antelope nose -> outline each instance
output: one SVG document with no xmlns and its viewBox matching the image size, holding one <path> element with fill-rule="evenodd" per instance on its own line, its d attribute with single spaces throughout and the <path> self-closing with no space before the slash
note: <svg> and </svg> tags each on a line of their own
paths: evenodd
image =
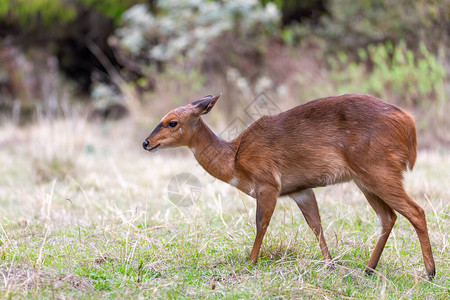
<svg viewBox="0 0 450 300">
<path fill-rule="evenodd" d="M 146 140 L 145 140 L 142 145 L 145 150 L 147 150 L 149 145 L 149 142 Z"/>
</svg>

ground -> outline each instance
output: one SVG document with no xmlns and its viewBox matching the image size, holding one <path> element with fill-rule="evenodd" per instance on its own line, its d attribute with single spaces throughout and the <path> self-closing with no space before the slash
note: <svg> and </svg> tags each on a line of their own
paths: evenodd
<svg viewBox="0 0 450 300">
<path fill-rule="evenodd" d="M 100 124 L 74 118 L 60 121 L 45 121 L 19 128 L 10 124 L 0 128 L 0 297 L 109 298 L 139 297 L 182 298 L 202 297 L 221 298 L 417 298 L 447 299 L 450 295 L 450 155 L 448 149 L 440 148 L 419 152 L 416 167 L 405 176 L 406 191 L 425 209 L 438 274 L 434 281 L 427 280 L 419 243 L 413 228 L 404 217 L 399 216 L 376 271 L 372 276 L 365 276 L 363 271 L 378 238 L 379 224 L 376 215 L 354 184 L 350 183 L 315 189 L 326 236 L 331 253 L 336 262 L 336 270 L 328 270 L 323 263 L 317 241 L 294 202 L 287 198 L 280 198 L 263 245 L 259 261 L 255 266 L 250 265 L 248 258 L 255 234 L 255 201 L 231 187 L 212 178 L 200 169 L 189 150 L 166 150 L 150 154 L 141 149 L 141 143 L 152 129 L 129 121 Z M 168 187 L 170 179 L 183 172 L 194 174 L 202 188 L 194 191 L 195 202 L 189 206 L 180 206 Z M 192 192 L 185 188 L 181 193 Z"/>
</svg>

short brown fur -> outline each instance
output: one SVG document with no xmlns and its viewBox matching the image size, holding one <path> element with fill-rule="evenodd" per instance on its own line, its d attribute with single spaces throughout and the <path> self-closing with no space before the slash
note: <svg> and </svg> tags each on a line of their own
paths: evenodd
<svg viewBox="0 0 450 300">
<path fill-rule="evenodd" d="M 245 193 L 255 198 L 257 202 L 256 219 L 257 232 L 250 258 L 254 264 L 257 260 L 261 244 L 279 196 L 289 196 L 296 202 L 319 242 L 324 259 L 332 266 L 331 257 L 323 233 L 318 207 L 312 188 L 353 180 L 361 190 L 380 218 L 382 232 L 366 268 L 366 273 L 371 273 L 377 264 L 396 219 L 395 211 L 406 217 L 414 227 L 419 237 L 427 273 L 430 279 L 435 276 L 435 266 L 428 234 L 424 210 L 407 195 L 403 186 L 403 171 L 414 168 L 417 152 L 415 123 L 411 116 L 399 108 L 371 96 L 353 94 L 317 99 L 276 115 L 263 117 L 252 124 L 233 141 L 225 141 L 216 136 L 199 117 L 210 111 L 220 96 L 208 96 L 169 112 L 142 145 L 147 150 L 184 146 L 190 147 L 201 166 L 213 176 L 236 187 Z"/>
</svg>

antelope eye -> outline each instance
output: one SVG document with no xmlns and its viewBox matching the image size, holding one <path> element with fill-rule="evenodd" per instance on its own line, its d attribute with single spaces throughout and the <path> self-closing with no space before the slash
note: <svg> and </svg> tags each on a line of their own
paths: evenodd
<svg viewBox="0 0 450 300">
<path fill-rule="evenodd" d="M 168 127 L 174 128 L 175 127 L 179 124 L 178 123 L 177 121 L 172 121 L 168 123 Z"/>
</svg>

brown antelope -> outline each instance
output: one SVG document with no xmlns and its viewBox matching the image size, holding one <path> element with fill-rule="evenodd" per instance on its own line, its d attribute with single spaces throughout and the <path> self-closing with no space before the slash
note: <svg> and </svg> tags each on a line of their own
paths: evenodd
<svg viewBox="0 0 450 300">
<path fill-rule="evenodd" d="M 407 168 L 412 169 L 415 163 L 417 145 L 415 123 L 411 116 L 399 108 L 371 96 L 352 94 L 319 99 L 298 106 L 277 115 L 264 116 L 252 124 L 233 141 L 225 141 L 215 135 L 203 121 L 200 116 L 210 112 L 220 96 L 208 96 L 171 111 L 163 118 L 143 144 L 144 149 L 150 151 L 181 146 L 188 146 L 202 167 L 213 176 L 228 183 L 256 199 L 256 236 L 250 257 L 251 263 L 256 263 L 262 242 L 279 196 L 289 196 L 295 201 L 318 240 L 325 261 L 332 267 L 331 256 L 324 236 L 317 203 L 312 188 L 353 180 L 365 196 L 380 219 L 381 233 L 365 272 L 371 274 L 378 262 L 397 217 L 395 212 L 402 214 L 414 226 L 420 242 L 427 274 L 430 279 L 435 276 L 435 265 L 428 234 L 424 210 L 408 196 L 403 187 L 403 173 Z"/>
</svg>

